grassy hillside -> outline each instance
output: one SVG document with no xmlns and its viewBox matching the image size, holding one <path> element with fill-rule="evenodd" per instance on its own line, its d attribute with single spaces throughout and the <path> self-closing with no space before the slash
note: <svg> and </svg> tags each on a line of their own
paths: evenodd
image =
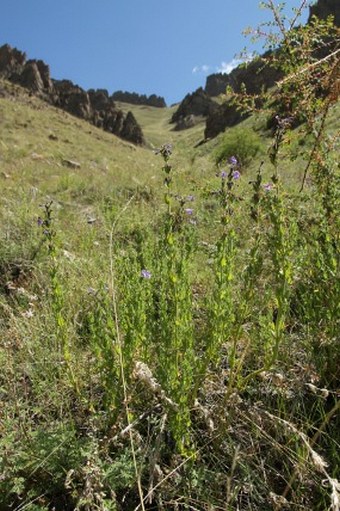
<svg viewBox="0 0 340 511">
<path fill-rule="evenodd" d="M 168 109 L 119 104 L 125 110 L 132 110 L 148 141 L 147 148 L 136 147 L 48 105 L 7 82 L 5 97 L 0 98 L 0 340 L 0 510 L 57 510 L 189 510 L 196 511 L 338 509 L 339 487 L 339 331 L 340 327 L 339 230 L 338 104 L 331 105 L 327 122 L 327 152 L 315 152 L 303 192 L 298 191 L 313 145 L 312 136 L 300 136 L 306 126 L 275 133 L 265 128 L 267 112 L 247 120 L 208 143 L 195 147 L 203 137 L 204 123 L 177 133 L 169 122 L 175 107 Z M 221 166 L 215 166 L 216 153 L 226 150 Z M 245 153 L 244 165 L 228 158 Z"/>
</svg>

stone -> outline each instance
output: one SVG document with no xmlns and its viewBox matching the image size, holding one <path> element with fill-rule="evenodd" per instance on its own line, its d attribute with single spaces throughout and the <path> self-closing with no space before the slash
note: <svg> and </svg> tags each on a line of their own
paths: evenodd
<svg viewBox="0 0 340 511">
<path fill-rule="evenodd" d="M 75 169 L 80 169 L 81 167 L 80 163 L 76 161 L 67 159 L 63 159 L 62 162 L 63 165 L 70 168 Z"/>
</svg>

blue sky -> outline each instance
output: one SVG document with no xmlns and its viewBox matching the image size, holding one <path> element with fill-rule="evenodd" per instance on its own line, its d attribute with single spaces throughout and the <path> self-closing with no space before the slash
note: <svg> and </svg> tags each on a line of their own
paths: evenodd
<svg viewBox="0 0 340 511">
<path fill-rule="evenodd" d="M 188 93 L 205 84 L 206 76 L 222 69 L 227 69 L 234 58 L 245 46 L 252 48 L 250 41 L 241 34 L 247 26 L 255 27 L 268 16 L 267 12 L 260 9 L 258 0 L 1 0 L 0 31 L 0 45 L 7 43 L 27 53 L 27 58 L 39 58 L 49 64 L 52 78 L 67 78 L 86 89 L 93 88 L 106 88 L 111 93 L 117 90 L 125 90 L 149 95 L 153 93 L 165 97 L 168 104 L 180 101 Z M 299 6 L 300 0 L 287 0 L 286 12 L 291 14 L 291 8 Z"/>
</svg>

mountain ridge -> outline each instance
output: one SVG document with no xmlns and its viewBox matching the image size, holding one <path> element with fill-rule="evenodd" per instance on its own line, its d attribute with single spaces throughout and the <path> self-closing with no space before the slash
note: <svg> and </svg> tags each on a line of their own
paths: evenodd
<svg viewBox="0 0 340 511">
<path fill-rule="evenodd" d="M 141 127 L 131 111 L 124 111 L 117 107 L 116 101 L 136 105 L 144 105 L 159 108 L 166 108 L 165 99 L 154 94 L 148 96 L 131 92 L 117 91 L 110 95 L 106 89 L 93 89 L 85 90 L 68 79 L 58 80 L 51 78 L 49 66 L 41 60 L 31 59 L 27 60 L 25 53 L 5 43 L 0 49 L 0 77 L 22 86 L 49 103 L 91 123 L 100 128 L 137 145 L 145 145 L 146 141 Z M 206 119 L 205 139 L 213 138 L 227 127 L 232 126 L 244 119 L 247 114 L 241 112 L 229 102 L 219 105 L 211 99 L 226 91 L 226 87 L 230 87 L 238 94 L 244 85 L 248 94 L 256 95 L 270 88 L 283 77 L 283 72 L 275 68 L 271 62 L 271 55 L 269 51 L 259 59 L 252 61 L 245 66 L 239 65 L 228 74 L 217 73 L 207 76 L 205 88 L 201 87 L 195 91 L 186 95 L 172 116 L 170 123 L 176 123 L 174 130 L 181 130 L 193 127 L 204 118 Z M 336 27 L 340 25 L 340 4 L 335 0 L 319 0 L 310 7 L 309 23 L 314 15 L 323 20 L 332 13 Z"/>
<path fill-rule="evenodd" d="M 143 133 L 132 112 L 125 113 L 117 108 L 113 98 L 109 96 L 108 91 L 102 89 L 86 91 L 69 80 L 55 80 L 51 78 L 49 66 L 41 60 L 31 59 L 27 60 L 26 54 L 16 48 L 12 48 L 9 44 L 4 44 L 0 49 L 0 78 L 6 79 L 11 82 L 22 86 L 45 101 L 100 128 L 137 145 L 145 145 L 145 139 Z M 6 93 L 2 87 L 2 94 Z"/>
</svg>

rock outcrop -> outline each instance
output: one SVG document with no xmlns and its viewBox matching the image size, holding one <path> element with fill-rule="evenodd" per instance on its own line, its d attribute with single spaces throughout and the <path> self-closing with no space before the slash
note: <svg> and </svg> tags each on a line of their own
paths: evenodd
<svg viewBox="0 0 340 511">
<path fill-rule="evenodd" d="M 0 47 L 0 77 L 22 86 L 49 103 L 93 124 L 98 127 L 103 129 L 135 144 L 141 145 L 145 143 L 142 131 L 140 127 L 132 113 L 125 114 L 116 107 L 114 100 L 107 91 L 102 89 L 86 91 L 69 80 L 51 80 L 49 67 L 41 60 L 26 60 L 26 54 L 6 44 Z"/>
<path fill-rule="evenodd" d="M 69 80 L 54 80 L 54 105 L 70 113 L 71 114 L 88 121 L 91 121 L 93 116 L 93 112 L 88 93 L 80 87 L 74 84 Z"/>
<path fill-rule="evenodd" d="M 217 111 L 218 107 L 217 103 L 210 98 L 202 88 L 200 88 L 190 94 L 187 94 L 171 118 L 171 123 L 176 123 L 175 130 L 185 129 L 193 126 L 196 122 L 196 117 L 206 117 Z"/>
<path fill-rule="evenodd" d="M 7 44 L 4 44 L 0 49 L 0 77 L 10 80 L 12 76 L 17 74 L 19 75 L 22 71 L 26 61 L 26 54 L 14 48 Z"/>
<path fill-rule="evenodd" d="M 166 103 L 163 97 L 158 96 L 154 94 L 150 95 L 151 96 L 142 95 L 132 92 L 120 91 L 116 91 L 111 96 L 113 100 L 138 105 L 144 105 L 162 108 L 166 107 Z"/>
<path fill-rule="evenodd" d="M 312 21 L 311 20 L 312 16 L 316 16 L 320 19 L 325 19 L 330 15 L 334 16 L 334 24 L 338 27 L 340 27 L 340 4 L 339 0 L 318 0 L 318 2 L 310 7 L 310 13 L 308 22 Z"/>
<path fill-rule="evenodd" d="M 233 70 L 228 74 L 219 73 L 208 76 L 206 81 L 205 90 L 206 94 L 212 97 L 226 93 L 226 90 L 229 86 L 234 92 L 239 93 L 244 86 L 247 94 L 256 95 L 267 90 L 275 85 L 275 83 L 282 79 L 284 75 L 282 71 L 277 69 L 271 64 L 272 52 L 267 52 L 262 57 L 251 62 L 246 65 L 239 66 Z M 241 121 L 246 115 L 241 113 L 230 101 L 222 105 L 207 118 L 206 122 L 205 137 L 212 138 L 229 127 L 234 125 Z M 334 17 L 334 26 L 340 26 L 340 0 L 320 0 L 310 7 L 309 24 L 313 15 L 321 19 L 325 19 L 331 15 Z M 322 58 L 335 49 L 331 40 L 317 51 L 317 55 Z"/>
<path fill-rule="evenodd" d="M 28 60 L 30 61 L 26 62 L 21 73 L 12 78 L 13 81 L 15 81 L 22 86 L 29 89 L 34 92 L 41 93 L 44 91 L 44 83 L 42 78 L 40 74 L 39 68 L 36 61 L 32 60 Z"/>
<path fill-rule="evenodd" d="M 228 74 L 216 74 L 208 76 L 205 89 L 207 95 L 212 96 L 218 95 L 225 92 L 229 86 L 234 92 L 239 93 L 244 87 L 248 95 L 257 95 L 275 85 L 276 82 L 283 78 L 283 72 L 270 65 L 270 54 L 266 53 L 263 57 L 253 61 L 245 65 L 239 66 L 233 70 Z M 236 105 L 229 101 L 219 106 L 217 110 L 211 113 L 206 120 L 205 138 L 212 138 L 216 136 L 227 128 L 235 125 L 242 121 L 247 115 L 241 112 Z"/>
<path fill-rule="evenodd" d="M 50 76 L 49 66 L 45 64 L 42 60 L 26 60 L 26 54 L 6 44 L 0 47 L 0 77 L 8 80 L 29 89 L 33 92 L 41 94 L 52 93 L 53 89 L 53 85 Z"/>
<path fill-rule="evenodd" d="M 219 73 L 208 76 L 206 81 L 205 92 L 210 96 L 215 96 L 226 92 L 227 87 L 231 87 L 236 92 L 240 92 L 243 86 L 249 94 L 258 94 L 265 90 L 267 90 L 283 77 L 283 73 L 270 64 L 270 53 L 266 53 L 262 57 L 251 62 L 237 67 L 228 74 Z"/>
<path fill-rule="evenodd" d="M 204 134 L 205 139 L 210 139 L 216 137 L 220 133 L 224 131 L 227 127 L 231 127 L 236 125 L 250 115 L 240 110 L 233 104 L 226 102 L 218 107 L 217 111 L 206 119 L 206 125 L 205 129 Z"/>
<path fill-rule="evenodd" d="M 143 139 L 143 134 L 141 129 L 136 121 L 135 117 L 131 111 L 129 111 L 123 122 L 121 133 L 122 138 L 124 138 L 133 142 L 136 144 L 143 144 L 144 140 Z"/>
<path fill-rule="evenodd" d="M 115 107 L 114 100 L 109 95 L 108 91 L 105 89 L 101 89 L 93 90 L 95 89 L 91 89 L 87 91 L 90 99 L 91 104 L 93 109 L 97 111 L 103 111 L 107 109 L 113 107 L 111 108 Z"/>
<path fill-rule="evenodd" d="M 192 114 L 186 116 L 179 119 L 176 124 L 174 128 L 174 131 L 179 131 L 191 128 L 195 126 L 200 120 L 200 116 L 196 116 Z"/>
</svg>

